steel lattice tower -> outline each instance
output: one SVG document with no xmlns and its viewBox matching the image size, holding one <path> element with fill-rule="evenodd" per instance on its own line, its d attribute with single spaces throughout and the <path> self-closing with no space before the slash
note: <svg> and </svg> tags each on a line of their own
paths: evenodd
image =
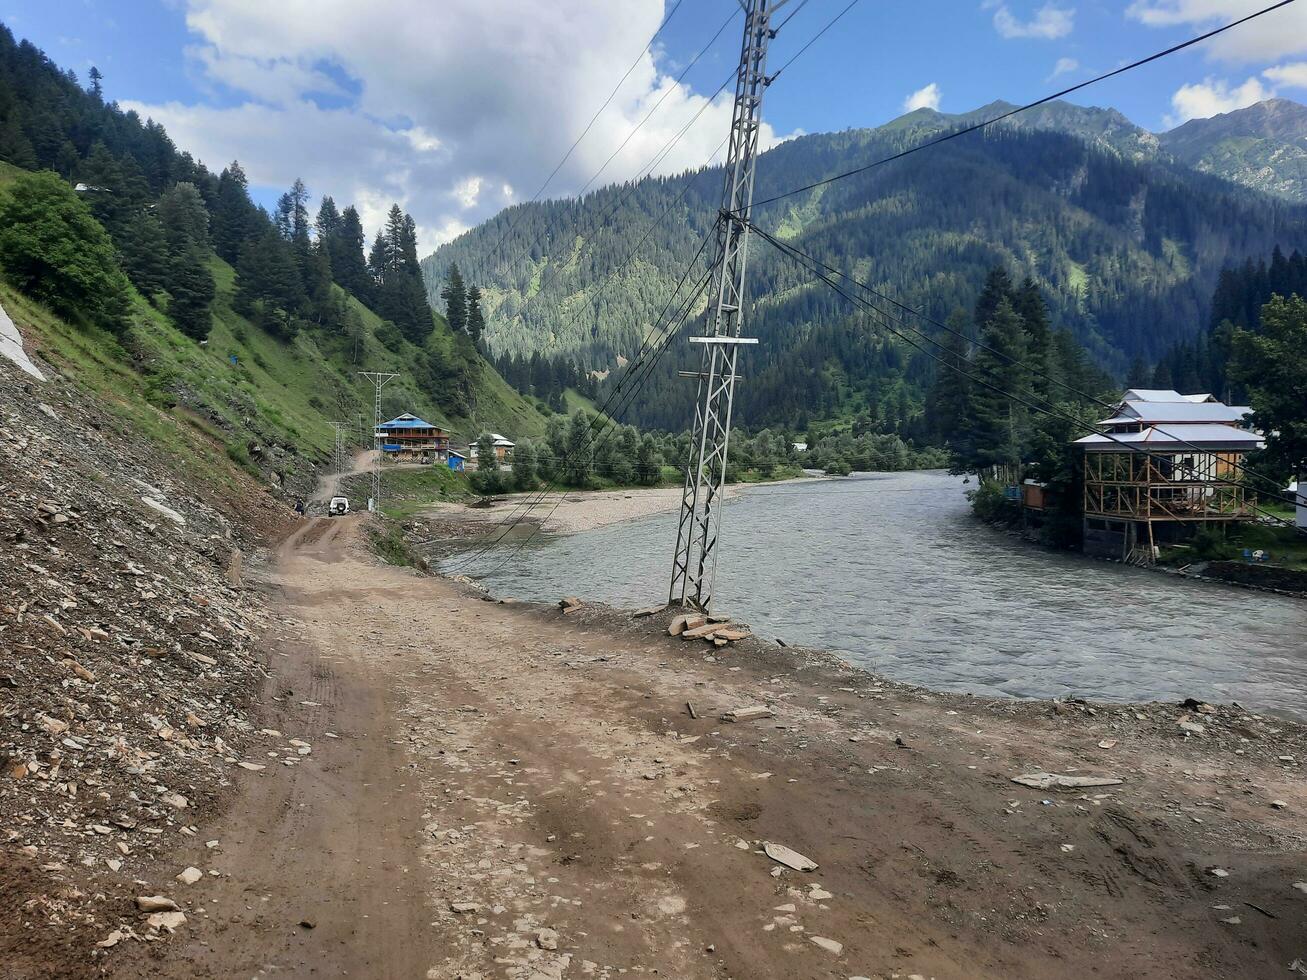
<svg viewBox="0 0 1307 980">
<path fill-rule="evenodd" d="M 761 117 L 762 95 L 770 81 L 764 72 L 769 42 L 774 35 L 770 18 L 789 0 L 738 0 L 746 15 L 738 72 L 721 204 L 716 226 L 716 249 L 703 335 L 690 338 L 702 346 L 695 418 L 687 464 L 668 602 L 707 610 L 711 602 L 717 559 L 721 515 L 720 498 L 725 480 L 737 359 L 740 345 L 757 343 L 756 339 L 742 337 L 748 233 Z"/>
<path fill-rule="evenodd" d="M 382 390 L 386 383 L 399 376 L 393 373 L 371 372 L 357 372 L 362 376 L 372 381 L 375 387 L 375 398 L 373 440 L 376 454 L 372 476 L 371 508 L 379 511 L 381 498 L 381 461 L 382 453 L 379 429 L 381 422 L 381 406 Z"/>
</svg>

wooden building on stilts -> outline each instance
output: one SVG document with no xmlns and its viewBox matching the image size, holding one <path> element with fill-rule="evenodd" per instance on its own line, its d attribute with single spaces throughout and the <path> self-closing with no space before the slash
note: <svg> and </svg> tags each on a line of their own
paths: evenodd
<svg viewBox="0 0 1307 980">
<path fill-rule="evenodd" d="M 1160 545 L 1182 542 L 1202 527 L 1256 519 L 1254 502 L 1242 484 L 1240 467 L 1248 452 L 1264 447 L 1263 437 L 1245 427 L 1249 408 L 1225 405 L 1208 394 L 1184 395 L 1172 390 L 1128 390 L 1111 417 L 1098 423 L 1102 431 L 1075 441 L 1084 454 L 1083 533 L 1086 554 L 1151 564 Z"/>
</svg>

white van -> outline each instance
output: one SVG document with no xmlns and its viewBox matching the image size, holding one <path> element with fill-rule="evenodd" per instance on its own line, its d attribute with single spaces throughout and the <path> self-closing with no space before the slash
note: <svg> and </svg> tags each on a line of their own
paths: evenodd
<svg viewBox="0 0 1307 980">
<path fill-rule="evenodd" d="M 341 496 L 335 496 L 330 499 L 327 511 L 329 516 L 342 516 L 348 514 L 350 509 L 348 498 Z"/>
</svg>

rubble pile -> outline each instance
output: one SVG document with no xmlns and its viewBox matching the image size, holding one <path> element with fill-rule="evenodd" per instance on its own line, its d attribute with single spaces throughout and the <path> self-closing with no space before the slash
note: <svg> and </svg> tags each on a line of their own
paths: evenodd
<svg viewBox="0 0 1307 980">
<path fill-rule="evenodd" d="M 259 597 L 239 587 L 240 545 L 255 540 L 251 524 L 228 518 L 185 486 L 186 447 L 171 455 L 115 430 L 121 423 L 67 383 L 37 383 L 0 363 L 0 889 L 27 931 L 49 926 L 66 935 L 83 927 L 101 936 L 157 935 L 171 919 L 144 916 L 134 901 L 147 867 L 189 834 L 228 783 L 253 732 L 246 712 L 265 675 L 256 639 L 265 623 Z M 272 520 L 277 506 L 254 486 L 233 488 L 229 511 Z"/>
</svg>

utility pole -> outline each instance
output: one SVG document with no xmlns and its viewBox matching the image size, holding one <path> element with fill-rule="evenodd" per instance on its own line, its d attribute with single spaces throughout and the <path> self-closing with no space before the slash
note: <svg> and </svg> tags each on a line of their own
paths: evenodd
<svg viewBox="0 0 1307 980">
<path fill-rule="evenodd" d="M 690 338 L 702 347 L 694 426 L 687 465 L 668 603 L 709 610 L 716 571 L 721 514 L 720 497 L 725 483 L 737 357 L 741 345 L 757 343 L 756 339 L 742 337 L 748 231 L 752 201 L 763 92 L 770 82 L 765 72 L 768 44 L 774 35 L 770 18 L 790 0 L 737 0 L 746 13 L 720 209 L 716 225 L 716 249 L 703 335 Z"/>
<path fill-rule="evenodd" d="M 333 470 L 338 473 L 344 472 L 346 456 L 345 447 L 345 430 L 351 423 L 344 421 L 332 421 L 327 424 L 332 426 L 334 431 Z"/>
<path fill-rule="evenodd" d="M 396 373 L 370 372 L 357 372 L 362 376 L 372 381 L 375 387 L 375 398 L 373 440 L 376 454 L 372 476 L 371 497 L 369 503 L 369 510 L 379 510 L 381 497 L 381 461 L 382 453 L 379 429 L 381 422 L 381 404 L 382 390 L 385 384 L 397 377 Z"/>
</svg>

